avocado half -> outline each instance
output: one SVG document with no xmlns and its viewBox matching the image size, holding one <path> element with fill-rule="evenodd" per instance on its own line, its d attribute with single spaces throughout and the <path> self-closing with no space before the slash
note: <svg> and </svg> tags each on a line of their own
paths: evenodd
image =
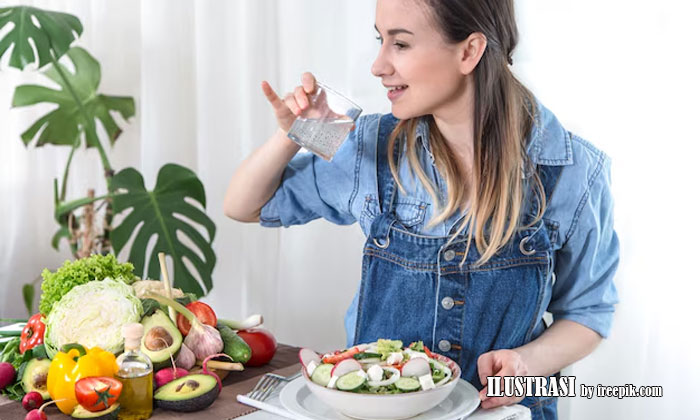
<svg viewBox="0 0 700 420">
<path fill-rule="evenodd" d="M 185 412 L 199 411 L 209 406 L 215 401 L 219 394 L 218 384 L 216 380 L 213 376 L 205 374 L 190 374 L 172 381 L 157 389 L 154 395 L 154 399 L 156 406 L 166 410 Z"/>
<path fill-rule="evenodd" d="M 182 335 L 176 326 L 170 319 L 167 314 L 160 310 L 156 310 L 152 315 L 144 317 L 141 322 L 144 328 L 144 334 L 141 341 L 141 351 L 149 357 L 153 364 L 155 371 L 171 365 L 170 355 L 175 359 L 182 345 L 183 339 Z"/>
<path fill-rule="evenodd" d="M 51 363 L 49 359 L 44 358 L 30 359 L 26 364 L 21 380 L 23 390 L 27 393 L 34 391 L 39 392 L 44 400 L 46 401 L 51 399 L 47 387 L 47 380 L 49 368 Z"/>
<path fill-rule="evenodd" d="M 120 407 L 120 403 L 116 403 L 106 409 L 101 411 L 93 412 L 87 410 L 80 405 L 76 405 L 75 409 L 71 414 L 71 418 L 76 419 L 106 420 L 117 420 Z"/>
</svg>

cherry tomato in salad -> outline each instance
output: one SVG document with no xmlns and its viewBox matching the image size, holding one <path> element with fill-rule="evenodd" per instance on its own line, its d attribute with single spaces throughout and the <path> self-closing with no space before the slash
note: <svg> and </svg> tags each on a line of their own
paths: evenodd
<svg viewBox="0 0 700 420">
<path fill-rule="evenodd" d="M 22 330 L 20 338 L 20 343 L 19 348 L 20 354 L 24 354 L 24 352 L 37 346 L 43 344 L 45 330 L 46 328 L 42 320 L 42 315 L 38 313 L 30 317 L 30 318 Z"/>
<path fill-rule="evenodd" d="M 244 340 L 247 343 L 251 350 L 251 358 L 243 365 L 248 366 L 260 366 L 268 363 L 273 357 L 276 351 L 277 343 L 275 338 L 269 331 L 262 328 L 254 328 L 250 329 L 237 331 L 238 336 Z"/>
<path fill-rule="evenodd" d="M 185 306 L 196 316 L 196 318 L 202 323 L 216 328 L 217 318 L 212 308 L 204 302 L 196 301 Z M 188 334 L 191 327 L 190 322 L 182 315 L 178 313 L 176 319 L 178 328 L 183 336 Z"/>
<path fill-rule="evenodd" d="M 93 412 L 101 411 L 106 409 L 113 405 L 118 399 L 122 390 L 122 383 L 116 379 L 108 377 L 89 377 L 78 380 L 75 384 L 75 392 L 78 403 L 87 410 Z"/>
</svg>

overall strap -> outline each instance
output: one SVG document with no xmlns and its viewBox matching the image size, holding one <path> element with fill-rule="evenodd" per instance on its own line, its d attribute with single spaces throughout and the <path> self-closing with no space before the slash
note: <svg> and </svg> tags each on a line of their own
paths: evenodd
<svg viewBox="0 0 700 420">
<path fill-rule="evenodd" d="M 388 141 L 390 134 L 398 121 L 392 114 L 388 114 L 381 117 L 379 124 L 376 146 L 377 165 L 377 189 L 380 212 L 373 221 L 370 230 L 370 235 L 375 241 L 380 240 L 380 242 L 375 242 L 378 246 L 383 247 L 388 246 L 388 236 L 390 228 L 396 220 L 394 212 L 394 205 L 396 197 L 397 185 L 390 171 L 388 156 Z M 394 159 L 398 157 L 399 148 L 397 146 L 394 151 Z"/>
<path fill-rule="evenodd" d="M 380 209 L 381 213 L 393 212 L 395 197 L 397 186 L 390 169 L 388 155 L 388 144 L 391 133 L 398 121 L 392 114 L 386 114 L 380 118 L 377 140 L 377 175 L 378 197 Z M 393 159 L 396 162 L 399 155 L 400 148 L 395 146 Z"/>
<path fill-rule="evenodd" d="M 562 172 L 564 166 L 557 166 L 537 165 L 537 172 L 544 191 L 545 202 L 549 203 L 556 187 Z M 539 207 L 538 204 L 538 195 L 531 190 L 530 210 L 529 215 L 533 220 L 537 213 Z"/>
</svg>

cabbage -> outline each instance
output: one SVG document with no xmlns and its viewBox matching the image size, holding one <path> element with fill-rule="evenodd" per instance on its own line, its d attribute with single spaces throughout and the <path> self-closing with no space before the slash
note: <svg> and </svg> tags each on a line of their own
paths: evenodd
<svg viewBox="0 0 700 420">
<path fill-rule="evenodd" d="M 116 354 L 120 353 L 123 349 L 124 342 L 121 329 L 124 324 L 140 321 L 143 311 L 141 302 L 136 296 L 133 288 L 122 281 L 116 281 L 108 278 L 102 281 L 95 281 L 74 287 L 57 302 L 53 306 L 46 319 L 45 346 L 49 357 L 53 358 L 63 345 L 70 343 L 78 343 L 87 348 L 98 347 Z"/>
</svg>

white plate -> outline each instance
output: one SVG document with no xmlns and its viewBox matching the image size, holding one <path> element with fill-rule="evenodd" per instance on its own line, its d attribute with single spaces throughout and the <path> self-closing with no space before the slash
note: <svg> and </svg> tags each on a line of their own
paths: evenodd
<svg viewBox="0 0 700 420">
<path fill-rule="evenodd" d="M 304 378 L 300 377 L 287 384 L 282 390 L 279 397 L 283 407 L 299 418 L 306 420 L 345 420 L 352 419 L 337 412 L 314 396 L 307 387 Z M 453 420 L 462 419 L 476 410 L 480 403 L 478 392 L 470 383 L 460 379 L 455 388 L 445 400 L 437 406 L 422 414 L 411 418 L 411 420 Z"/>
</svg>

